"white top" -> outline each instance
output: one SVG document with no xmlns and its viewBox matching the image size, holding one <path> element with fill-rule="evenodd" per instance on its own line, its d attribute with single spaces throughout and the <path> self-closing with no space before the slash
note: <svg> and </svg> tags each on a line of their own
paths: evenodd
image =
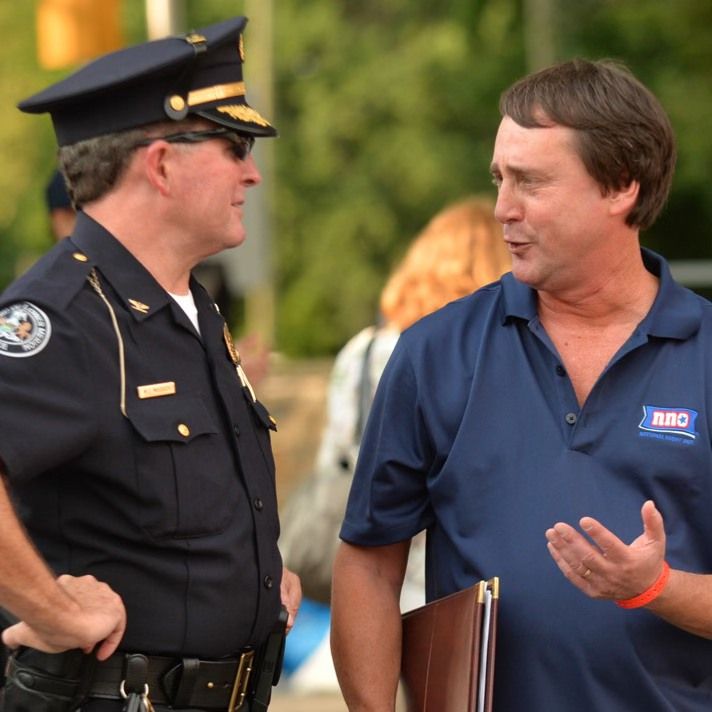
<svg viewBox="0 0 712 712">
<path fill-rule="evenodd" d="M 183 295 L 174 294 L 169 292 L 170 296 L 172 297 L 185 313 L 195 328 L 198 334 L 200 334 L 200 330 L 198 320 L 198 312 L 192 292 L 190 290 L 187 294 Z"/>
</svg>

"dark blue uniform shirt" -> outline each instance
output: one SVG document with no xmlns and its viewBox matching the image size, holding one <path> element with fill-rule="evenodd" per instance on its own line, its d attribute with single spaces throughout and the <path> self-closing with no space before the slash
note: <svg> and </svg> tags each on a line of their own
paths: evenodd
<svg viewBox="0 0 712 712">
<path fill-rule="evenodd" d="M 128 624 L 121 650 L 207 657 L 225 656 L 264 639 L 279 614 L 281 570 L 273 463 L 269 439 L 270 417 L 241 385 L 223 335 L 224 321 L 206 292 L 193 280 L 190 285 L 198 308 L 200 336 L 177 304 L 127 250 L 97 223 L 80 213 L 74 237 L 60 243 L 3 294 L 0 303 L 0 452 L 21 516 L 34 542 L 57 573 L 92 574 L 120 593 L 127 608 Z M 101 291 L 115 313 L 120 340 L 107 305 L 87 279 L 95 268 Z"/>
<path fill-rule="evenodd" d="M 502 280 L 448 306 L 404 332 L 382 378 L 366 432 L 341 535 L 344 540 L 363 546 L 391 544 L 427 529 L 427 599 L 431 600 L 496 575 L 502 579 L 495 691 L 496 712 L 595 710 L 637 712 L 712 709 L 712 641 L 688 634 L 644 610 L 623 611 L 612 602 L 589 599 L 565 579 L 546 550 L 545 530 L 559 520 L 575 524 L 583 514 L 595 517 L 628 543 L 642 532 L 640 509 L 645 499 L 652 498 L 664 517 L 670 566 L 698 573 L 712 573 L 712 490 L 710 414 L 712 403 L 712 304 L 674 283 L 664 260 L 644 250 L 646 267 L 660 278 L 659 292 L 650 312 L 611 361 L 581 408 L 555 349 L 537 318 L 536 293 L 507 274 Z"/>
</svg>

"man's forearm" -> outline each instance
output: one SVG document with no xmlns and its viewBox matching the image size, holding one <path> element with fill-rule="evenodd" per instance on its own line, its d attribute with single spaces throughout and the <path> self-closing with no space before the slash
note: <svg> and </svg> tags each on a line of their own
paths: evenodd
<svg viewBox="0 0 712 712">
<path fill-rule="evenodd" d="M 660 596 L 647 606 L 648 610 L 674 625 L 696 635 L 712 639 L 712 575 L 701 575 L 677 570 L 672 572 L 668 584 Z"/>
<path fill-rule="evenodd" d="M 399 604 L 400 586 L 408 550 L 407 542 L 389 547 L 380 547 L 374 551 L 342 544 L 335 560 L 332 599 L 332 652 L 339 682 L 350 712 L 392 712 L 394 708 L 400 670 L 401 640 L 401 622 Z"/>
</svg>

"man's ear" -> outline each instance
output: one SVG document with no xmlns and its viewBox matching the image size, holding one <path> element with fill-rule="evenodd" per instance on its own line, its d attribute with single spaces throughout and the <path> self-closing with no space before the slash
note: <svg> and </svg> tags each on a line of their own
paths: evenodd
<svg viewBox="0 0 712 712">
<path fill-rule="evenodd" d="M 619 189 L 611 190 L 608 195 L 610 210 L 611 215 L 628 215 L 635 206 L 639 194 L 640 186 L 638 181 L 631 181 L 628 185 Z"/>
<path fill-rule="evenodd" d="M 168 143 L 159 139 L 153 142 L 146 147 L 143 162 L 144 173 L 150 184 L 164 196 L 168 195 L 170 191 L 170 184 L 169 180 L 170 170 L 171 145 Z"/>
</svg>

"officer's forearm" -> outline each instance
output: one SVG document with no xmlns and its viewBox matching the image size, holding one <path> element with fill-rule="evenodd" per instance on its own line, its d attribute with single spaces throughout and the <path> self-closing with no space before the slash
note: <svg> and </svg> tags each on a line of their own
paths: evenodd
<svg viewBox="0 0 712 712">
<path fill-rule="evenodd" d="M 55 578 L 32 544 L 16 515 L 6 487 L 4 471 L 0 470 L 0 605 L 19 618 L 45 618 L 49 621 L 65 605 L 68 612 L 72 605 L 71 599 L 63 593 L 56 583 Z"/>
<path fill-rule="evenodd" d="M 350 712 L 392 712 L 394 708 L 400 669 L 401 627 L 399 595 L 408 548 L 408 542 L 392 546 L 369 549 L 342 544 L 336 557 L 332 595 L 332 652 L 339 682 Z"/>
</svg>

